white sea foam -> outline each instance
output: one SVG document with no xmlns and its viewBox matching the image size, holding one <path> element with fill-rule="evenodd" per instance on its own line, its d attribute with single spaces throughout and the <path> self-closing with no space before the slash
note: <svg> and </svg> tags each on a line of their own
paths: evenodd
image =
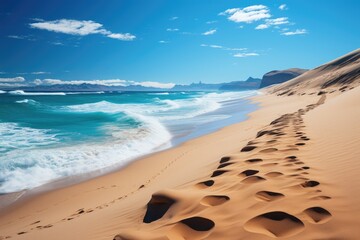
<svg viewBox="0 0 360 240">
<path fill-rule="evenodd" d="M 165 147 L 171 137 L 169 133 L 163 125 L 153 118 L 131 114 L 131 116 L 141 123 L 139 127 L 125 130 L 114 126 L 105 127 L 105 130 L 112 136 L 111 140 L 103 142 L 81 144 L 58 148 L 38 148 L 25 150 L 21 148 L 16 150 L 5 153 L 0 156 L 0 192 L 12 192 L 35 187 L 55 179 L 62 177 L 85 173 L 104 168 L 116 164 L 120 166 L 126 164 L 129 160 L 151 152 L 154 148 L 162 146 Z"/>
<path fill-rule="evenodd" d="M 38 103 L 34 100 L 30 99 L 22 99 L 24 100 L 19 100 L 15 102 L 18 103 L 24 103 L 34 104 Z"/>
<path fill-rule="evenodd" d="M 102 101 L 94 103 L 75 105 L 67 107 L 68 110 L 79 112 L 93 112 L 116 113 L 134 114 L 147 116 L 151 116 L 163 121 L 187 119 L 211 112 L 219 109 L 224 102 L 233 100 L 240 99 L 254 95 L 254 91 L 245 91 L 243 92 L 210 93 L 194 98 L 173 100 L 167 99 L 161 100 L 157 98 L 155 100 L 158 104 L 149 103 L 145 104 L 118 104 L 105 101 Z"/>
<path fill-rule="evenodd" d="M 67 95 L 74 95 L 89 94 L 103 94 L 106 92 L 102 91 L 99 91 L 95 92 L 66 92 Z"/>
<path fill-rule="evenodd" d="M 238 92 L 234 93 L 218 93 L 200 94 L 197 98 L 165 100 L 153 99 L 156 101 L 148 104 L 118 104 L 105 101 L 62 107 L 62 111 L 91 113 L 100 112 L 111 114 L 123 113 L 120 117 L 129 117 L 138 123 L 134 128 L 126 128 L 113 124 L 102 127 L 109 137 L 101 142 L 90 142 L 66 146 L 52 145 L 58 141 L 55 135 L 47 130 L 41 130 L 23 127 L 12 123 L 0 123 L 1 144 L 0 149 L 0 192 L 11 192 L 38 186 L 58 178 L 85 173 L 111 166 L 115 164 L 119 166 L 126 164 L 132 159 L 151 152 L 160 147 L 165 147 L 171 138 L 171 133 L 165 128 L 166 122 L 191 121 L 193 117 L 216 110 L 227 101 L 231 101 L 253 95 L 255 92 Z M 228 117 L 223 115 L 216 115 L 212 119 L 222 119 Z M 30 103 L 32 99 L 24 99 L 17 102 L 24 103 Z M 213 117 L 203 116 L 207 122 Z"/>
<path fill-rule="evenodd" d="M 67 95 L 63 92 L 25 92 L 22 90 L 13 90 L 15 91 L 10 91 L 9 94 L 16 95 L 29 95 L 27 96 L 47 95 L 51 96 L 52 95 L 63 96 Z"/>
<path fill-rule="evenodd" d="M 0 90 L 0 94 L 5 94 L 6 92 L 7 91 Z"/>
<path fill-rule="evenodd" d="M 168 95 L 171 93 L 167 92 L 161 92 L 157 93 L 148 93 L 148 95 Z"/>
<path fill-rule="evenodd" d="M 36 147 L 41 146 L 49 145 L 57 142 L 58 141 L 55 134 L 51 134 L 48 130 L 37 129 L 26 127 L 22 127 L 15 123 L 0 123 L 0 139 L 1 137 L 0 153 L 13 149 L 27 149 Z"/>
</svg>

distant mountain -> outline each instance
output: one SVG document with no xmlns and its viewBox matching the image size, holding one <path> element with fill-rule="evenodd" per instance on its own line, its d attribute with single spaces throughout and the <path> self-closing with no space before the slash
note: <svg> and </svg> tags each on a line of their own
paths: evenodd
<svg viewBox="0 0 360 240">
<path fill-rule="evenodd" d="M 277 70 L 266 73 L 263 77 L 260 86 L 260 88 L 266 87 L 275 84 L 277 84 L 285 82 L 299 76 L 307 71 L 306 69 L 292 68 L 291 69 L 283 70 Z"/>
<path fill-rule="evenodd" d="M 217 83 L 213 84 L 198 82 L 200 83 L 193 83 L 189 85 L 176 85 L 172 88 L 167 89 L 161 88 L 150 87 L 146 87 L 139 85 L 117 86 L 110 86 L 98 84 L 91 84 L 87 83 L 79 84 L 64 84 L 42 85 L 36 85 L 17 87 L 12 87 L 2 88 L 2 90 L 22 90 L 28 92 L 97 92 L 102 91 L 106 92 L 117 91 L 216 91 L 220 90 L 225 91 L 234 91 L 249 90 L 258 89 L 261 81 L 260 79 L 250 77 L 245 81 L 237 81 L 226 83 Z"/>
<path fill-rule="evenodd" d="M 209 84 L 200 82 L 198 83 L 193 83 L 189 85 L 176 85 L 171 89 L 169 90 L 174 91 L 214 91 L 219 90 L 222 84 Z"/>
<path fill-rule="evenodd" d="M 177 85 L 173 88 L 170 90 L 175 91 L 199 91 L 214 90 L 233 91 L 250 90 L 254 89 L 258 89 L 261 81 L 261 79 L 259 79 L 250 77 L 245 81 L 237 81 L 226 83 L 208 84 L 200 82 L 198 83 L 193 83 L 189 85 Z"/>
<path fill-rule="evenodd" d="M 262 79 L 249 77 L 246 81 L 236 81 L 228 83 L 225 83 L 220 86 L 219 90 L 228 90 L 234 91 L 243 90 L 254 89 L 258 89 L 260 85 Z"/>
</svg>

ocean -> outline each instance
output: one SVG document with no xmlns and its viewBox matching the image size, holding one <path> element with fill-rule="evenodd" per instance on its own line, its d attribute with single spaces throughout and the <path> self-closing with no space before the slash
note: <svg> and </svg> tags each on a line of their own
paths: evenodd
<svg viewBox="0 0 360 240">
<path fill-rule="evenodd" d="M 101 170 L 121 167 L 138 157 L 176 145 L 188 140 L 214 131 L 224 126 L 244 120 L 247 114 L 255 109 L 255 105 L 250 103 L 246 98 L 256 95 L 258 91 L 226 92 L 120 92 L 106 93 L 102 92 L 32 93 L 18 90 L 8 92 L 0 91 L 0 193 L 7 193 L 34 188 L 58 179 Z"/>
</svg>

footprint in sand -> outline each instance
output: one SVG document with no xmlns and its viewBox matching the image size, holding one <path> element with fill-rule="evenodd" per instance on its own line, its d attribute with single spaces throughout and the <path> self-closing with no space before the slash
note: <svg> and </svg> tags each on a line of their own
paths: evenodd
<svg viewBox="0 0 360 240">
<path fill-rule="evenodd" d="M 203 197 L 200 203 L 205 206 L 217 206 L 222 204 L 230 200 L 230 198 L 228 196 L 224 195 L 211 195 Z"/>
<path fill-rule="evenodd" d="M 281 193 L 268 191 L 260 191 L 255 194 L 255 195 L 258 199 L 269 202 L 277 200 L 282 198 L 286 196 L 285 195 Z"/>
<path fill-rule="evenodd" d="M 272 178 L 274 178 L 284 175 L 283 173 L 279 172 L 268 172 L 270 173 L 266 173 L 265 176 Z"/>
<path fill-rule="evenodd" d="M 247 163 L 252 164 L 262 162 L 263 160 L 259 158 L 255 158 L 253 159 L 249 159 L 244 162 Z"/>
<path fill-rule="evenodd" d="M 220 169 L 233 164 L 235 163 L 229 162 L 226 163 L 220 164 L 218 167 L 218 169 Z"/>
<path fill-rule="evenodd" d="M 216 177 L 221 175 L 227 172 L 230 172 L 227 170 L 217 170 L 213 172 L 211 176 L 212 177 Z"/>
<path fill-rule="evenodd" d="M 241 181 L 243 183 L 248 184 L 252 184 L 264 181 L 266 180 L 265 178 L 258 176 L 252 176 L 248 177 Z"/>
<path fill-rule="evenodd" d="M 246 176 L 246 177 L 254 175 L 258 173 L 260 171 L 256 170 L 255 170 L 250 169 L 246 170 L 240 173 L 239 176 Z"/>
<path fill-rule="evenodd" d="M 147 210 L 143 220 L 144 223 L 150 223 L 159 219 L 163 217 L 168 210 L 176 201 L 176 200 L 162 194 L 153 194 L 151 199 L 148 203 L 147 206 Z"/>
<path fill-rule="evenodd" d="M 320 183 L 316 181 L 310 180 L 308 181 L 306 181 L 300 185 L 304 188 L 306 188 L 315 187 L 319 185 Z"/>
<path fill-rule="evenodd" d="M 330 212 L 329 212 L 325 209 L 321 207 L 312 207 L 303 211 L 309 218 L 310 222 L 313 223 L 319 224 L 327 222 L 331 219 L 332 216 Z"/>
<path fill-rule="evenodd" d="M 196 216 L 190 218 L 184 219 L 178 222 L 170 231 L 167 235 L 166 239 L 205 239 L 211 232 L 215 225 L 214 221 L 211 220 L 203 217 Z"/>
<path fill-rule="evenodd" d="M 33 225 L 41 222 L 40 221 L 39 219 L 38 221 L 36 221 L 30 224 L 31 225 Z"/>
<path fill-rule="evenodd" d="M 212 229 L 215 225 L 215 223 L 211 220 L 206 218 L 195 216 L 197 217 L 193 217 L 181 220 L 180 222 L 185 225 L 196 231 L 208 231 Z"/>
<path fill-rule="evenodd" d="M 200 182 L 195 185 L 201 188 L 212 187 L 210 186 L 214 185 L 215 182 L 212 180 L 208 180 L 206 181 Z"/>
<path fill-rule="evenodd" d="M 259 152 L 261 153 L 270 153 L 278 151 L 278 149 L 276 148 L 266 148 L 268 149 L 264 149 Z"/>
<path fill-rule="evenodd" d="M 311 200 L 328 200 L 332 198 L 328 196 L 315 196 L 317 197 L 312 197 Z"/>
<path fill-rule="evenodd" d="M 265 163 L 267 164 L 263 164 L 260 166 L 265 167 L 270 167 L 278 165 L 278 163 Z"/>
<path fill-rule="evenodd" d="M 240 152 L 249 152 L 257 148 L 256 146 L 246 146 L 240 150 L 242 151 Z"/>
<path fill-rule="evenodd" d="M 220 161 L 220 163 L 224 163 L 230 161 L 231 157 L 225 156 L 227 157 L 222 157 Z"/>
<path fill-rule="evenodd" d="M 272 237 L 288 237 L 293 236 L 299 233 L 304 230 L 304 225 L 302 221 L 295 217 L 285 212 L 276 211 L 274 212 L 270 212 L 262 214 L 249 220 L 244 226 L 245 230 L 251 232 L 263 234 Z"/>
</svg>

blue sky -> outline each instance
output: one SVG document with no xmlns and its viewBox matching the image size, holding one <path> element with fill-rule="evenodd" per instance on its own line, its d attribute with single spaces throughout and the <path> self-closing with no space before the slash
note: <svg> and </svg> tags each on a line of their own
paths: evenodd
<svg viewBox="0 0 360 240">
<path fill-rule="evenodd" d="M 70 1 L 26 0 L 1 0 L 0 5 L 0 80 L 3 84 L 52 84 L 70 81 L 75 84 L 94 80 L 108 85 L 135 83 L 151 85 L 155 82 L 184 84 L 201 81 L 211 83 L 244 80 L 249 76 L 260 77 L 268 71 L 293 67 L 312 68 L 358 48 L 360 41 L 360 29 L 357 17 L 360 10 L 360 1 L 354 0 L 261 0 L 257 1 L 243 0 L 109 0 L 105 1 L 85 0 Z"/>
</svg>

